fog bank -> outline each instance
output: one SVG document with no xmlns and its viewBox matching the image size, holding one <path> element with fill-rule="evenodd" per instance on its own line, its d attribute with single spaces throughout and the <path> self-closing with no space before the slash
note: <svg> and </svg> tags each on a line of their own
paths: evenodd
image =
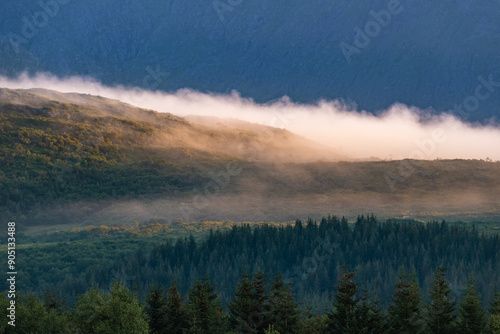
<svg viewBox="0 0 500 334">
<path fill-rule="evenodd" d="M 119 86 L 113 87 L 105 86 L 91 78 L 79 77 L 58 78 L 48 74 L 39 74 L 33 77 L 24 74 L 15 79 L 0 77 L 0 87 L 16 89 L 42 88 L 65 92 L 72 92 L 96 95 L 119 100 L 143 108 L 172 113 L 179 116 L 198 115 L 238 119 L 286 129 L 332 148 L 341 155 L 357 159 L 375 158 L 384 159 L 401 159 L 405 158 L 428 159 L 444 158 L 485 159 L 500 160 L 500 128 L 496 126 L 477 126 L 458 119 L 452 112 L 443 111 L 437 116 L 421 110 L 395 102 L 393 106 L 376 116 L 348 105 L 339 100 L 331 101 L 321 101 L 313 105 L 296 104 L 285 97 L 279 100 L 263 104 L 254 103 L 251 99 L 243 98 L 235 91 L 230 95 L 206 94 L 186 89 L 171 93 Z"/>
</svg>

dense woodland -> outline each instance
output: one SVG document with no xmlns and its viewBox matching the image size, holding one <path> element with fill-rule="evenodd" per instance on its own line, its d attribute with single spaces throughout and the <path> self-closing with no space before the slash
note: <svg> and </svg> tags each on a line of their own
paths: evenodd
<svg viewBox="0 0 500 334">
<path fill-rule="evenodd" d="M 352 224 L 345 218 L 330 217 L 287 224 L 234 224 L 229 222 L 198 225 L 178 219 L 156 218 L 145 224 L 88 227 L 81 231 L 76 227 L 81 217 L 70 210 L 58 219 L 54 217 L 52 209 L 111 200 L 133 199 L 147 202 L 159 198 L 187 199 L 199 187 L 211 181 L 210 174 L 231 161 L 240 161 L 245 173 L 220 192 L 258 196 L 248 185 L 256 180 L 271 186 L 259 195 L 272 206 L 275 196 L 283 199 L 279 208 L 269 208 L 277 215 L 300 216 L 289 210 L 297 205 L 296 196 L 303 196 L 304 209 L 316 201 L 315 195 L 336 195 L 328 200 L 336 205 L 335 198 L 362 206 L 365 202 L 355 200 L 385 194 L 386 198 L 436 202 L 467 188 L 480 189 L 484 198 L 497 198 L 499 163 L 460 160 L 415 162 L 411 175 L 402 179 L 400 171 L 403 162 L 332 162 L 275 164 L 245 161 L 243 157 L 194 149 L 191 145 L 157 147 L 159 135 L 170 134 L 177 127 L 228 142 L 249 141 L 255 133 L 237 134 L 208 132 L 177 118 L 148 111 L 126 115 L 121 108 L 102 111 L 67 103 L 51 101 L 42 107 L 25 104 L 1 104 L 0 114 L 0 220 L 17 222 L 19 228 L 16 249 L 17 324 L 15 329 L 7 326 L 7 318 L 2 318 L 0 328 L 6 333 L 223 333 L 281 334 L 290 333 L 499 333 L 499 303 L 495 288 L 500 285 L 500 238 L 497 233 L 481 234 L 477 229 L 441 222 L 424 223 L 412 220 L 378 220 L 373 216 L 360 216 Z M 40 236 L 32 231 L 64 223 L 66 232 Z M 389 172 L 396 175 L 397 191 L 389 190 L 385 176 Z M 230 207 L 235 214 L 246 217 L 248 205 L 241 203 L 241 207 Z M 0 306 L 6 309 L 8 301 L 2 294 Z M 177 144 L 180 139 L 174 136 L 168 139 Z M 5 290 L 7 282 L 2 281 L 0 290 Z"/>
<path fill-rule="evenodd" d="M 168 289 L 151 287 L 144 303 L 140 302 L 136 294 L 121 283 L 113 283 L 109 292 L 93 287 L 79 297 L 75 307 L 69 308 L 55 291 L 47 292 L 42 300 L 33 295 L 18 296 L 16 300 L 16 318 L 3 317 L 0 321 L 1 333 L 44 334 L 64 333 L 189 334 L 318 334 L 343 333 L 362 334 L 366 333 L 383 334 L 417 333 L 422 334 L 500 334 L 500 294 L 496 287 L 491 291 L 494 297 L 488 308 L 482 308 L 473 275 L 469 277 L 464 296 L 459 300 L 453 299 L 445 268 L 439 267 L 435 269 L 427 297 L 428 302 L 424 302 L 416 274 L 410 275 L 403 269 L 399 271 L 390 304 L 386 309 L 381 307 L 377 296 L 360 287 L 355 273 L 343 267 L 337 279 L 330 308 L 320 315 L 314 315 L 309 311 L 301 311 L 293 292 L 293 283 L 286 283 L 280 274 L 270 281 L 261 270 L 252 277 L 245 271 L 237 284 L 225 310 L 222 305 L 218 293 L 207 278 L 194 282 L 184 299 L 180 294 L 174 280 Z M 0 297 L 0 305 L 4 310 L 9 308 L 9 301 L 3 293 Z"/>
<path fill-rule="evenodd" d="M 332 290 L 344 264 L 355 270 L 361 288 L 377 294 L 382 306 L 386 307 L 390 302 L 401 266 L 415 274 L 425 299 L 436 267 L 446 267 L 452 297 L 457 300 L 463 296 L 467 287 L 469 275 L 474 274 L 478 291 L 483 297 L 483 307 L 491 302 L 493 286 L 500 284 L 500 239 L 498 234 L 482 235 L 475 230 L 442 222 L 389 221 L 379 222 L 374 216 L 360 216 L 355 223 L 348 223 L 345 218 L 327 217 L 318 222 L 312 220 L 288 225 L 250 224 L 233 225 L 213 223 L 214 229 L 205 232 L 205 236 L 166 237 L 170 232 L 151 239 L 143 235 L 112 237 L 113 228 L 101 227 L 99 231 L 107 231 L 108 236 L 99 238 L 94 230 L 83 231 L 79 241 L 52 242 L 47 238 L 45 242 L 19 246 L 17 257 L 19 271 L 18 284 L 20 291 L 32 291 L 40 295 L 53 289 L 64 295 L 69 305 L 74 305 L 77 296 L 87 291 L 92 283 L 106 288 L 114 281 L 120 281 L 137 291 L 140 297 L 144 299 L 152 285 L 169 286 L 174 279 L 182 296 L 186 296 L 193 283 L 206 275 L 215 286 L 222 304 L 225 308 L 231 299 L 237 282 L 245 270 L 250 274 L 263 270 L 269 278 L 281 273 L 284 281 L 293 283 L 295 297 L 305 311 L 309 306 L 314 314 L 322 313 L 332 302 Z M 160 228 L 160 224 L 148 226 L 145 233 L 152 233 L 153 227 Z"/>
<path fill-rule="evenodd" d="M 197 243 L 193 237 L 169 241 L 150 250 L 139 249 L 132 257 L 124 257 L 109 266 L 96 266 L 91 275 L 86 277 L 86 281 L 95 281 L 107 284 L 110 277 L 115 276 L 138 288 L 143 295 L 151 284 L 159 283 L 167 286 L 175 278 L 183 295 L 196 279 L 206 275 L 215 283 L 221 295 L 221 300 L 225 305 L 230 298 L 236 282 L 244 269 L 251 273 L 262 270 L 272 276 L 282 273 L 285 279 L 292 281 L 299 301 L 311 305 L 316 313 L 331 303 L 331 289 L 334 285 L 341 269 L 345 265 L 356 269 L 358 277 L 364 288 L 378 291 L 383 306 L 389 303 L 399 268 L 403 266 L 411 272 L 415 272 L 423 288 L 432 278 L 432 271 L 439 266 L 448 267 L 448 277 L 452 285 L 453 296 L 457 298 L 465 292 L 468 274 L 474 273 L 482 296 L 490 296 L 491 287 L 500 282 L 500 239 L 498 235 L 480 236 L 477 232 L 437 222 L 424 224 L 418 222 L 408 223 L 396 221 L 378 222 L 375 217 L 361 217 L 353 224 L 349 224 L 346 219 L 328 217 L 317 223 L 311 220 L 305 223 L 298 221 L 292 226 L 276 226 L 264 225 L 253 228 L 249 225 L 237 226 L 228 231 L 212 231 L 205 240 Z M 64 291 L 68 291 L 68 281 L 59 286 Z"/>
</svg>

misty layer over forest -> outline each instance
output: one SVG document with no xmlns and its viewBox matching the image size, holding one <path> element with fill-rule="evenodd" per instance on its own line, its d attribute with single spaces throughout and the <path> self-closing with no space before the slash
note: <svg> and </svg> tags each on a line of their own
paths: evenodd
<svg viewBox="0 0 500 334">
<path fill-rule="evenodd" d="M 3 0 L 0 17 L 0 226 L 4 226 L 0 247 L 8 277 L 0 280 L 0 333 L 143 334 L 500 334 L 500 1 L 440 0 L 417 2 L 401 0 L 251 0 L 105 0 Z"/>
<path fill-rule="evenodd" d="M 141 109 L 117 101 L 89 95 L 65 94 L 44 90 L 14 90 L 2 89 L 0 93 L 2 126 L 2 191 L 3 214 L 30 226 L 103 224 L 142 221 L 155 217 L 176 220 L 288 221 L 300 217 L 320 217 L 334 209 L 354 218 L 359 211 L 378 212 L 382 217 L 409 216 L 426 220 L 436 216 L 469 221 L 479 218 L 494 219 L 499 209 L 499 163 L 485 160 L 411 160 L 389 161 L 346 161 L 330 147 L 316 143 L 286 130 L 237 120 L 194 116 L 184 118 L 170 114 Z"/>
<path fill-rule="evenodd" d="M 252 99 L 243 98 L 236 92 L 226 95 L 203 94 L 186 88 L 170 94 L 159 91 L 150 91 L 137 88 L 113 87 L 104 86 L 94 80 L 77 77 L 61 79 L 48 75 L 38 75 L 34 77 L 24 75 L 16 79 L 0 78 L 0 86 L 15 88 L 34 88 L 43 87 L 69 93 L 76 92 L 97 95 L 122 101 L 140 107 L 181 116 L 202 116 L 237 119 L 245 121 L 288 130 L 330 149 L 330 156 L 341 160 L 363 159 L 382 159 L 386 160 L 447 158 L 484 159 L 500 160 L 500 130 L 493 120 L 482 125 L 470 122 L 472 118 L 444 110 L 420 109 L 395 102 L 376 116 L 341 100 L 323 100 L 313 104 L 303 104 L 295 103 L 287 96 L 262 104 L 255 103 Z M 46 91 L 37 92 L 46 98 L 65 101 L 78 104 L 85 101 L 77 95 L 70 96 Z"/>
</svg>

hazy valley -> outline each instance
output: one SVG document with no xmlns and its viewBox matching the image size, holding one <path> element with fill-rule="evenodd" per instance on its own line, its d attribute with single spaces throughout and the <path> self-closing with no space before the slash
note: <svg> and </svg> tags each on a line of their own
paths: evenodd
<svg viewBox="0 0 500 334">
<path fill-rule="evenodd" d="M 375 213 L 381 218 L 402 217 L 426 220 L 436 217 L 464 221 L 482 220 L 496 221 L 500 208 L 500 162 L 474 160 L 450 160 L 348 161 L 329 147 L 318 144 L 285 130 L 236 120 L 192 116 L 184 118 L 173 115 L 140 109 L 117 101 L 89 95 L 65 94 L 44 90 L 2 90 L 0 95 L 2 124 L 2 174 L 4 211 L 27 226 L 63 227 L 141 222 L 156 217 L 172 221 L 182 219 L 187 222 L 208 220 L 255 221 L 284 221 L 340 213 L 354 219 L 360 212 Z"/>
<path fill-rule="evenodd" d="M 0 9 L 0 216 L 1 235 L 0 334 L 338 334 L 500 334 L 500 66 L 500 2 L 445 0 L 413 2 L 394 0 L 284 1 L 280 0 L 146 1 L 5 0 Z"/>
</svg>

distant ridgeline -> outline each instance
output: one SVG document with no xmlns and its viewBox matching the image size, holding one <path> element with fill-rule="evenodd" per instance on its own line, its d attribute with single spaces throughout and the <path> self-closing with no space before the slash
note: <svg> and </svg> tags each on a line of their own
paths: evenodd
<svg viewBox="0 0 500 334">
<path fill-rule="evenodd" d="M 414 273 L 424 296 L 428 295 L 429 284 L 437 267 L 445 267 L 453 298 L 461 298 L 464 294 L 469 276 L 473 275 L 485 306 L 491 301 L 493 287 L 500 284 L 500 235 L 480 235 L 477 230 L 441 222 L 422 223 L 413 221 L 379 221 L 372 216 L 360 216 L 354 224 L 335 217 L 323 218 L 320 222 L 310 221 L 280 226 L 263 224 L 253 225 L 245 224 L 232 226 L 220 225 L 221 229 L 210 230 L 202 239 L 190 236 L 151 241 L 146 235 L 117 238 L 95 238 L 66 242 L 48 242 L 22 245 L 17 258 L 23 271 L 18 277 L 19 291 L 34 291 L 40 294 L 53 289 L 66 296 L 71 304 L 77 295 L 84 292 L 93 284 L 105 287 L 118 280 L 137 290 L 144 297 L 152 285 L 168 286 L 174 279 L 183 297 L 195 281 L 207 276 L 215 286 L 224 306 L 232 298 L 236 283 L 245 270 L 252 275 L 262 269 L 270 279 L 281 272 L 285 281 L 293 284 L 293 292 L 303 307 L 312 306 L 315 312 L 321 312 L 330 305 L 333 290 L 342 267 L 346 265 L 356 271 L 356 282 L 371 293 L 376 292 L 383 306 L 387 306 L 391 300 L 400 269 L 404 268 L 410 275 Z M 1 288 L 5 289 L 5 281 Z"/>
</svg>

